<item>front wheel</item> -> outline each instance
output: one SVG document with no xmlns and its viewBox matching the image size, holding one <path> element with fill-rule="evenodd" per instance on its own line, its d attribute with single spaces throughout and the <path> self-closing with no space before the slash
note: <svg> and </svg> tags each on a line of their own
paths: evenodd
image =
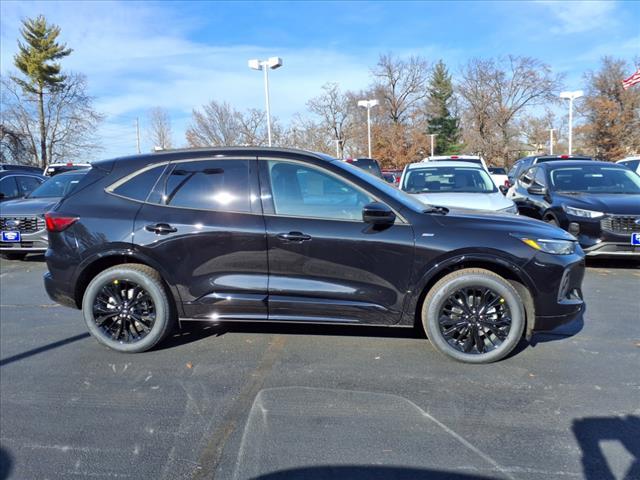
<svg viewBox="0 0 640 480">
<path fill-rule="evenodd" d="M 502 359 L 512 351 L 521 339 L 525 325 L 525 314 L 523 301 L 511 284 L 504 278 L 488 270 L 475 268 L 459 270 L 445 276 L 434 285 L 425 298 L 422 308 L 422 321 L 429 340 L 437 350 L 453 359 L 467 363 L 489 363 Z"/>
<path fill-rule="evenodd" d="M 146 265 L 134 264 L 124 264 L 109 268 L 98 274 L 89 284 L 84 294 L 82 307 L 84 319 L 91 334 L 101 343 L 119 352 L 130 353 L 142 352 L 150 349 L 163 340 L 172 330 L 175 320 L 171 300 L 158 272 Z"/>
</svg>

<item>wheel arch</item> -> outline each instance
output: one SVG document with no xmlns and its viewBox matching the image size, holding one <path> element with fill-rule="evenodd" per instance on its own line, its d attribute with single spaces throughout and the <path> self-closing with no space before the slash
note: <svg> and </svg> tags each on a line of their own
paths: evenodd
<svg viewBox="0 0 640 480">
<path fill-rule="evenodd" d="M 482 268 L 494 272 L 509 281 L 523 300 L 526 318 L 525 329 L 525 338 L 530 339 L 535 321 L 535 310 L 533 294 L 534 284 L 530 277 L 516 264 L 502 257 L 488 254 L 459 254 L 439 262 L 425 273 L 417 284 L 413 295 L 409 298 L 407 308 L 405 308 L 407 324 L 412 324 L 417 328 L 422 326 L 421 315 L 422 305 L 426 296 L 433 286 L 442 278 L 448 274 L 458 270 L 470 268 Z"/>
<path fill-rule="evenodd" d="M 106 269 L 119 264 L 132 263 L 146 265 L 157 271 L 160 275 L 165 286 L 171 294 L 176 308 L 180 316 L 182 312 L 181 298 L 176 287 L 170 280 L 170 276 L 164 267 L 157 262 L 140 252 L 127 247 L 126 249 L 113 249 L 98 253 L 86 259 L 78 266 L 75 284 L 74 295 L 74 300 L 79 309 L 81 307 L 84 294 L 88 285 L 95 276 Z"/>
</svg>

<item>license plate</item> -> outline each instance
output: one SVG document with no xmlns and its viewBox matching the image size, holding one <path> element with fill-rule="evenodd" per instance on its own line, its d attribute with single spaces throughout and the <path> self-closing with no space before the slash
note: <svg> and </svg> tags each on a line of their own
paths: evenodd
<svg viewBox="0 0 640 480">
<path fill-rule="evenodd" d="M 640 246 L 640 232 L 636 233 L 632 233 L 631 236 L 631 245 L 638 246 Z"/>
<path fill-rule="evenodd" d="M 20 242 L 21 240 L 21 235 L 19 231 L 2 231 L 1 236 L 2 242 Z"/>
</svg>

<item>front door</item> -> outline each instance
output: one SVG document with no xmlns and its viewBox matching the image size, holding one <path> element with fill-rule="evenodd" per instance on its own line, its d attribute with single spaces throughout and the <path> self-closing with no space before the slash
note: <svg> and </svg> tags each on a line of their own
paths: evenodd
<svg viewBox="0 0 640 480">
<path fill-rule="evenodd" d="M 254 157 L 192 160 L 171 162 L 136 217 L 134 229 L 134 242 L 149 256 L 161 263 L 171 262 L 166 269 L 174 276 L 169 280 L 176 286 L 182 300 L 185 317 L 210 320 L 241 319 L 267 320 L 267 290 L 268 272 L 265 231 L 259 199 L 257 175 L 257 161 Z"/>
<path fill-rule="evenodd" d="M 362 207 L 376 199 L 352 183 L 323 167 L 295 161 L 275 158 L 259 160 L 262 198 L 269 200 L 264 202 L 269 268 L 269 320 L 355 323 L 394 324 L 399 322 L 410 279 L 414 254 L 413 228 L 399 217 L 393 226 L 377 230 L 362 220 Z"/>
</svg>

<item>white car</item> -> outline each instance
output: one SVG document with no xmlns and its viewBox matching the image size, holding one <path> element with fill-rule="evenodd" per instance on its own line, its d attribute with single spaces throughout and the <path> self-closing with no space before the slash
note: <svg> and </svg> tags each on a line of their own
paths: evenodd
<svg viewBox="0 0 640 480">
<path fill-rule="evenodd" d="M 428 205 L 478 210 L 494 211 L 517 214 L 518 210 L 514 202 L 503 195 L 494 183 L 488 172 L 480 165 L 462 161 L 415 162 L 406 166 L 403 172 L 400 182 L 400 189 L 416 196 L 418 200 Z"/>
<path fill-rule="evenodd" d="M 630 156 L 632 157 L 627 157 L 623 159 L 616 161 L 616 163 L 623 165 L 633 171 L 640 175 L 640 156 Z"/>
<path fill-rule="evenodd" d="M 510 184 L 509 183 L 506 169 L 502 167 L 489 167 L 488 170 L 497 187 L 499 188 L 502 186 L 509 188 Z"/>
<path fill-rule="evenodd" d="M 430 162 L 453 161 L 459 161 L 473 163 L 481 166 L 488 171 L 488 167 L 485 161 L 481 156 L 469 155 L 453 155 L 449 156 L 432 156 L 424 158 L 421 162 Z"/>
</svg>

